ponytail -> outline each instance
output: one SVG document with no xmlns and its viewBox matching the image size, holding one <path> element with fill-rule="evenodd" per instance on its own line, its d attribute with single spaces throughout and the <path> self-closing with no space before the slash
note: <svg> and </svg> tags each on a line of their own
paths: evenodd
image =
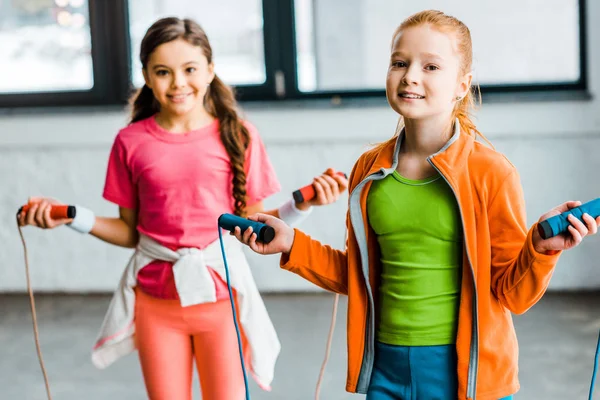
<svg viewBox="0 0 600 400">
<path fill-rule="evenodd" d="M 489 144 L 493 149 L 494 147 L 491 143 L 476 127 L 471 117 L 471 111 L 477 108 L 481 103 L 481 94 L 479 85 L 476 85 L 468 91 L 466 96 L 458 101 L 453 112 L 453 124 L 455 119 L 458 119 L 461 131 L 470 135 L 479 136 Z"/>
<path fill-rule="evenodd" d="M 145 85 L 133 95 L 130 101 L 132 112 L 131 110 L 130 123 L 133 123 L 150 117 L 155 114 L 160 110 L 160 106 L 156 100 L 152 91 L 149 86 Z"/>
<path fill-rule="evenodd" d="M 233 176 L 232 180 L 234 204 L 234 214 L 240 216 L 245 216 L 246 203 L 247 197 L 246 186 L 245 159 L 245 154 L 250 142 L 250 135 L 248 130 L 243 124 L 237 112 L 237 103 L 232 89 L 215 75 L 209 86 L 205 98 L 205 106 L 207 111 L 212 115 L 219 120 L 220 138 L 229 156 L 232 167 Z"/>
</svg>

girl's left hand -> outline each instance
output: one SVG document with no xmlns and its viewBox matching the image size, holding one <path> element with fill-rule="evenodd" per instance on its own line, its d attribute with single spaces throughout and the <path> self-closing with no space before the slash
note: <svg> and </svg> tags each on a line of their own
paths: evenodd
<svg viewBox="0 0 600 400">
<path fill-rule="evenodd" d="M 532 239 L 535 250 L 539 253 L 545 254 L 549 252 L 568 250 L 580 244 L 585 236 L 593 235 L 597 233 L 600 225 L 600 217 L 594 219 L 587 213 L 582 216 L 585 224 L 577 218 L 572 215 L 568 215 L 568 220 L 571 224 L 568 228 L 568 232 L 543 240 L 537 229 L 534 230 Z M 579 206 L 583 203 L 579 201 L 569 201 L 556 207 L 540 217 L 539 222 Z"/>
<path fill-rule="evenodd" d="M 312 200 L 295 205 L 300 209 L 306 209 L 312 206 L 320 206 L 330 204 L 336 202 L 340 196 L 348 187 L 348 179 L 341 174 L 337 174 L 335 170 L 330 168 L 320 175 L 314 178 L 313 183 L 316 195 Z"/>
</svg>

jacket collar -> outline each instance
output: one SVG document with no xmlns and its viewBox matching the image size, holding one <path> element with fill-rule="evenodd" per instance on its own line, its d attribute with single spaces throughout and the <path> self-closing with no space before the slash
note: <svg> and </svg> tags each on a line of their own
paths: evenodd
<svg viewBox="0 0 600 400">
<path fill-rule="evenodd" d="M 475 139 L 472 136 L 461 132 L 459 120 L 455 119 L 454 132 L 452 136 L 440 150 L 429 157 L 430 160 L 435 160 L 436 165 L 447 171 L 459 168 L 466 162 L 468 154 L 472 151 Z M 382 170 L 395 169 L 398 163 L 398 156 L 405 132 L 403 128 L 395 140 L 390 139 L 375 156 L 375 160 L 370 169 L 366 175 L 370 175 Z"/>
</svg>

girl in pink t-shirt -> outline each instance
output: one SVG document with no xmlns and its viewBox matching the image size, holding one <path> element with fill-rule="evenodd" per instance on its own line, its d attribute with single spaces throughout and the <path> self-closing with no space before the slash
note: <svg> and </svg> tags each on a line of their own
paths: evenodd
<svg viewBox="0 0 600 400">
<path fill-rule="evenodd" d="M 142 41 L 140 56 L 146 85 L 134 96 L 131 123 L 117 134 L 111 150 L 103 196 L 119 206 L 119 218 L 97 217 L 89 210 L 78 207 L 76 219 L 50 219 L 50 206 L 57 201 L 47 198 L 31 198 L 31 208 L 20 216 L 20 224 L 51 228 L 67 223 L 79 231 L 89 233 L 106 242 L 120 246 L 135 248 L 141 233 L 169 249 L 190 248 L 203 249 L 218 239 L 217 220 L 223 212 L 244 216 L 264 211 L 262 200 L 280 190 L 280 186 L 259 135 L 253 126 L 239 117 L 233 91 L 216 76 L 212 59 L 212 51 L 206 34 L 194 21 L 175 18 L 164 18 L 152 24 Z M 227 286 L 216 272 L 209 269 L 215 284 L 217 302 L 181 307 L 171 264 L 164 261 L 155 261 L 141 268 L 137 276 L 135 308 L 135 339 L 147 391 L 151 399 L 191 399 L 192 361 L 196 359 L 203 397 L 208 400 L 243 399 L 244 385 Z M 285 212 L 299 216 L 312 206 L 333 203 L 347 187 L 347 179 L 328 171 L 313 181 L 317 195 L 313 200 L 287 207 Z M 265 212 L 280 218 L 281 208 Z M 80 214 L 88 217 L 86 221 L 76 221 Z"/>
</svg>

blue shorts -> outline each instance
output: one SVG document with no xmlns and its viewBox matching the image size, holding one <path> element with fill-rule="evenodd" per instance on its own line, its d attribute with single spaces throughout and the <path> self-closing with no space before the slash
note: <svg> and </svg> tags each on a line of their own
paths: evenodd
<svg viewBox="0 0 600 400">
<path fill-rule="evenodd" d="M 458 390 L 456 369 L 457 361 L 455 345 L 433 346 L 397 346 L 376 342 L 374 366 L 367 395 L 367 400 L 445 400 L 456 399 Z M 513 400 L 512 395 L 499 400 Z"/>
</svg>

